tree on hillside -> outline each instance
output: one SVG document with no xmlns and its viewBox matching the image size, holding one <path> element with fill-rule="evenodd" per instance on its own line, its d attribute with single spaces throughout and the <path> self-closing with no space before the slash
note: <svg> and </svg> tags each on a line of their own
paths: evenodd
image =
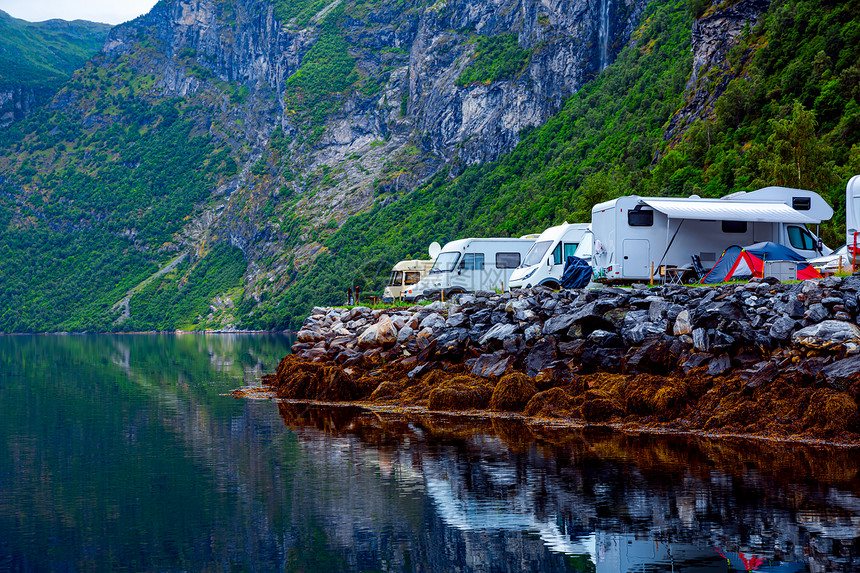
<svg viewBox="0 0 860 573">
<path fill-rule="evenodd" d="M 769 120 L 772 132 L 765 145 L 754 146 L 752 152 L 758 166 L 760 179 L 755 182 L 759 185 L 777 185 L 795 188 L 815 190 L 825 190 L 838 182 L 832 148 L 821 141 L 816 134 L 817 123 L 814 112 L 805 108 L 802 104 L 795 102 L 790 118 Z"/>
</svg>

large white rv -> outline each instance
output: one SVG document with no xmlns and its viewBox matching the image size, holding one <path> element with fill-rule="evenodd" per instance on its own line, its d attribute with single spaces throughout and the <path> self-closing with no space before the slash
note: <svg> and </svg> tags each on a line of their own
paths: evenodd
<svg viewBox="0 0 860 573">
<path fill-rule="evenodd" d="M 860 247 L 860 175 L 855 175 L 849 181 L 846 187 L 846 243 L 852 250 L 856 246 Z"/>
<path fill-rule="evenodd" d="M 478 290 L 507 289 L 511 274 L 521 264 L 524 257 L 534 243 L 534 238 L 469 238 L 449 242 L 443 247 L 427 277 L 406 290 L 404 298 L 411 301 L 421 297 L 431 297 L 441 294 L 445 297 L 458 293 L 471 292 Z"/>
<path fill-rule="evenodd" d="M 833 210 L 824 199 L 812 191 L 775 187 L 768 187 L 752 192 L 740 192 L 718 199 L 696 197 L 680 198 L 625 196 L 596 205 L 592 210 L 592 230 L 594 234 L 594 252 L 592 264 L 599 279 L 607 281 L 643 281 L 657 275 L 661 266 L 682 267 L 691 263 L 693 255 L 698 257 L 707 270 L 727 247 L 769 241 L 788 246 L 809 259 L 831 252 L 806 225 L 817 225 L 833 216 Z"/>
<path fill-rule="evenodd" d="M 394 265 L 387 285 L 384 290 L 382 300 L 383 302 L 388 303 L 400 298 L 403 293 L 409 287 L 421 281 L 429 272 L 433 265 L 434 260 L 407 260 L 398 262 Z"/>
<path fill-rule="evenodd" d="M 525 288 L 541 285 L 555 289 L 559 288 L 564 267 L 568 256 L 591 257 L 591 245 L 589 224 L 570 224 L 566 222 L 561 225 L 548 228 L 538 237 L 521 264 L 511 275 L 509 285 L 510 289 Z"/>
</svg>

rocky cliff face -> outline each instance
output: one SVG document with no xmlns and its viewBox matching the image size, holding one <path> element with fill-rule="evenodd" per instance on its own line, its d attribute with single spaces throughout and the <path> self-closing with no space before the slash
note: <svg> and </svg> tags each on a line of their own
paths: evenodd
<svg viewBox="0 0 860 573">
<path fill-rule="evenodd" d="M 144 98 L 178 97 L 198 106 L 201 126 L 230 149 L 243 167 L 236 178 L 225 180 L 176 240 L 176 248 L 199 252 L 214 240 L 228 240 L 243 249 L 251 262 L 246 283 L 258 298 L 267 289 L 287 287 L 294 269 L 309 263 L 323 248 L 321 240 L 352 215 L 368 208 L 377 195 L 407 192 L 445 166 L 454 167 L 492 160 L 518 143 L 520 130 L 540 124 L 557 111 L 564 100 L 605 67 L 629 40 L 645 8 L 647 0 L 563 0 L 559 2 L 455 0 L 428 5 L 408 0 L 397 3 L 333 2 L 316 12 L 289 18 L 266 0 L 177 0 L 159 3 L 150 13 L 111 32 L 97 65 L 110 69 L 125 61 L 138 75 L 153 77 Z M 474 63 L 477 37 L 514 35 L 519 48 L 529 54 L 520 70 L 494 80 L 457 85 L 462 71 Z M 314 101 L 308 78 L 339 56 L 354 64 L 326 77 L 331 86 Z M 342 40 L 345 53 L 329 49 Z"/>
<path fill-rule="evenodd" d="M 673 117 L 664 135 L 664 140 L 679 140 L 683 133 L 694 121 L 712 116 L 715 102 L 726 90 L 731 81 L 745 74 L 744 68 L 755 47 L 747 48 L 734 65 L 726 57 L 730 50 L 739 44 L 745 33 L 753 29 L 760 17 L 770 7 L 770 0 L 741 0 L 729 6 L 721 6 L 720 2 L 714 1 L 711 6 L 693 25 L 691 39 L 694 56 L 692 73 L 686 87 L 686 104 Z"/>
</svg>

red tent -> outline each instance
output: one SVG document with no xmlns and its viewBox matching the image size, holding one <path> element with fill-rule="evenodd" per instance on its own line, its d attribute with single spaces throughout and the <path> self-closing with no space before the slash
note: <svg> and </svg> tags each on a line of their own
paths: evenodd
<svg viewBox="0 0 860 573">
<path fill-rule="evenodd" d="M 706 284 L 713 284 L 756 277 L 763 277 L 765 261 L 797 261 L 797 279 L 802 280 L 814 278 L 822 278 L 821 274 L 800 255 L 786 246 L 770 242 L 763 242 L 745 247 L 734 246 L 727 248 L 715 265 L 700 282 Z"/>
</svg>

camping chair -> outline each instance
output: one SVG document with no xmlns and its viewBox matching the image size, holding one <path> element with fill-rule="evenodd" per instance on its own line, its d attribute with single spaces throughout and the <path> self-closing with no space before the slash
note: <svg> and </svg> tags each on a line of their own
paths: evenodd
<svg viewBox="0 0 860 573">
<path fill-rule="evenodd" d="M 709 272 L 705 270 L 700 259 L 699 255 L 692 255 L 692 269 L 696 276 L 696 282 L 700 282 L 707 274 Z"/>
</svg>

